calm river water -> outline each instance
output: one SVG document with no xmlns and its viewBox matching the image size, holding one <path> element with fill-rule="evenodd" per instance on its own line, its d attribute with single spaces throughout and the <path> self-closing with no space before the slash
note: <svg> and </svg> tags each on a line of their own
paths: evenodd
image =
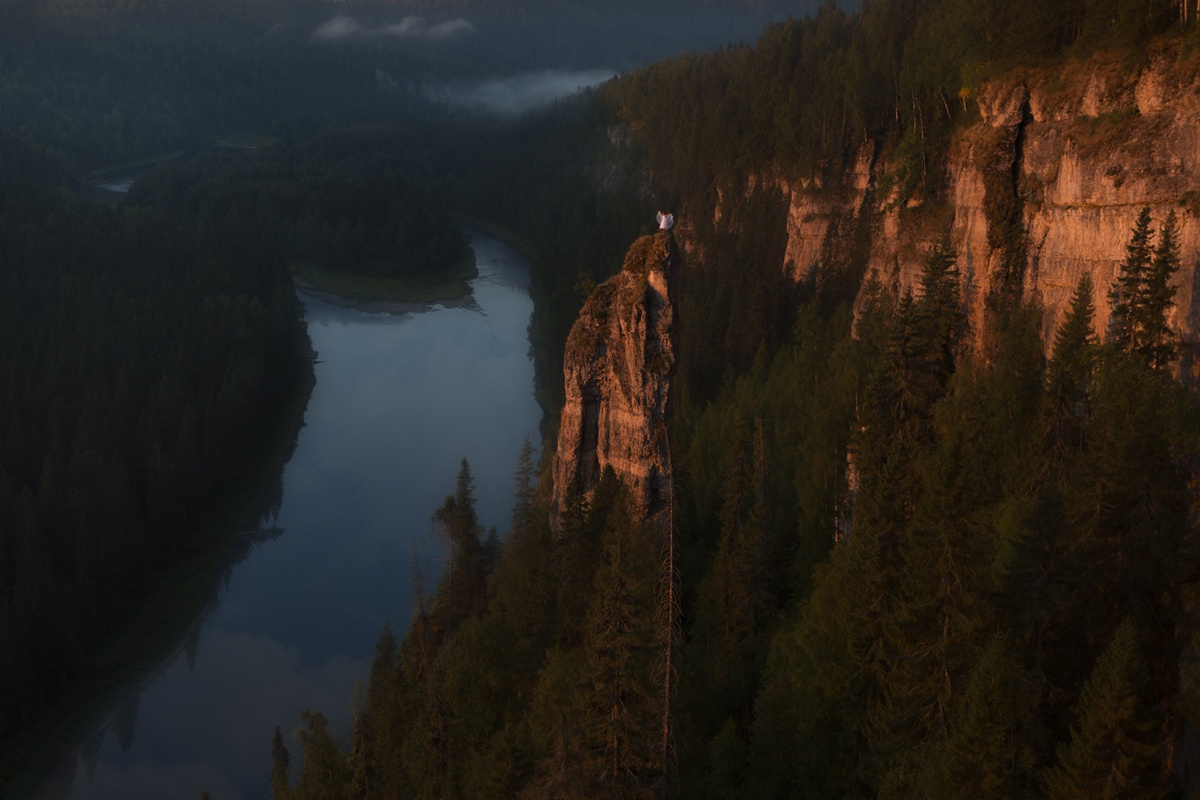
<svg viewBox="0 0 1200 800">
<path fill-rule="evenodd" d="M 301 725 L 300 711 L 322 710 L 344 743 L 355 681 L 365 679 L 373 644 L 385 620 L 401 635 L 411 617 L 414 558 L 422 564 L 431 590 L 445 553 L 430 533 L 430 515 L 453 490 L 461 458 L 467 457 L 476 480 L 477 509 L 484 526 L 507 530 L 517 456 L 525 436 L 537 443 L 540 412 L 535 402 L 526 328 L 533 308 L 527 290 L 528 266 L 518 254 L 493 237 L 470 232 L 481 275 L 473 282 L 474 306 L 392 316 L 337 309 L 313 299 L 304 300 L 310 335 L 320 356 L 316 383 L 294 454 L 286 468 L 278 536 L 257 546 L 214 593 L 215 599 L 179 651 L 131 692 L 114 699 L 109 716 L 34 797 L 81 800 L 198 799 L 204 790 L 215 800 L 269 798 L 271 738 L 276 724 L 284 730 L 296 778 L 301 749 L 290 733 Z"/>
</svg>

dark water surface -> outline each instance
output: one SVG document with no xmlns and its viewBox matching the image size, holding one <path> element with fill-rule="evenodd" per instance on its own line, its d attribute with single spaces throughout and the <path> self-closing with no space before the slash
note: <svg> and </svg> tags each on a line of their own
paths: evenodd
<svg viewBox="0 0 1200 800">
<path fill-rule="evenodd" d="M 412 612 L 413 558 L 422 563 L 430 590 L 444 559 L 444 547 L 430 535 L 430 515 L 454 489 L 460 458 L 467 457 L 476 480 L 477 506 L 482 524 L 506 531 L 512 502 L 513 474 L 524 437 L 536 442 L 540 412 L 535 402 L 526 328 L 533 308 L 527 291 L 528 269 L 521 257 L 497 239 L 470 232 L 481 276 L 473 282 L 474 308 L 438 308 L 422 313 L 388 316 L 337 309 L 313 299 L 305 300 L 310 335 L 320 356 L 316 383 L 293 457 L 286 467 L 278 536 L 258 545 L 232 573 L 178 652 L 132 691 L 115 699 L 107 717 L 35 797 L 81 800 L 198 799 L 206 789 L 214 800 L 269 798 L 271 736 L 277 724 L 284 730 L 295 780 L 302 750 L 291 736 L 303 709 L 322 710 L 344 743 L 355 681 L 365 679 L 374 640 L 386 620 L 402 635 Z"/>
</svg>

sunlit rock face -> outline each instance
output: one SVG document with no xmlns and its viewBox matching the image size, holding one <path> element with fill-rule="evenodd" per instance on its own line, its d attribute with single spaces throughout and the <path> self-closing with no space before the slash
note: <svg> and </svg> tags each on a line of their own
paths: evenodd
<svg viewBox="0 0 1200 800">
<path fill-rule="evenodd" d="M 554 469 L 554 521 L 556 527 L 573 482 L 586 498 L 594 489 L 604 469 L 609 466 L 630 487 L 635 504 L 649 518 L 667 508 L 672 477 L 668 447 L 666 412 L 671 376 L 675 363 L 673 328 L 675 319 L 670 287 L 680 260 L 674 236 L 668 231 L 639 238 L 629 249 L 621 272 L 596 288 L 584 304 L 568 338 L 564 363 L 566 402 L 562 413 Z"/>
<path fill-rule="evenodd" d="M 984 87 L 980 94 L 981 121 L 959 137 L 951 169 L 955 214 L 953 235 L 959 244 L 960 266 L 973 272 L 982 285 L 996 275 L 1000 253 L 987 242 L 989 219 L 985 186 L 987 170 L 1009 170 L 1023 205 L 1021 220 L 1028 237 L 1028 262 L 1023 282 L 1026 295 L 1035 295 L 1045 307 L 1048 333 L 1062 320 L 1079 277 L 1088 272 L 1096 288 L 1097 326 L 1103 331 L 1110 312 L 1106 291 L 1118 271 L 1139 208 L 1149 206 L 1157 228 L 1173 209 L 1178 216 L 1182 263 L 1171 323 L 1188 341 L 1196 338 L 1198 321 L 1194 288 L 1200 228 L 1200 63 L 1194 55 L 1182 59 L 1176 48 L 1153 49 L 1140 66 L 1110 55 L 1099 55 L 1083 63 L 1013 73 Z M 1002 154 L 985 149 L 998 136 L 1019 143 Z"/>
<path fill-rule="evenodd" d="M 1137 64 L 1126 56 L 1101 53 L 1081 62 L 1018 70 L 982 86 L 977 97 L 957 101 L 978 106 L 978 121 L 956 132 L 950 151 L 945 203 L 901 201 L 886 189 L 895 166 L 890 154 L 863 147 L 841 178 L 757 177 L 751 183 L 778 186 L 789 202 L 786 268 L 799 280 L 819 271 L 828 242 L 867 209 L 873 213 L 870 268 L 897 292 L 916 287 L 926 253 L 948 231 L 956 251 L 974 333 L 980 332 L 986 300 L 1007 277 L 1021 297 L 1039 300 L 1045 309 L 1045 338 L 1049 344 L 1081 275 L 1089 273 L 1095 286 L 1096 328 L 1105 331 L 1110 311 L 1106 294 L 1121 264 L 1138 210 L 1149 205 L 1156 229 L 1172 209 L 1177 213 L 1183 266 L 1176 277 L 1177 295 L 1170 321 L 1187 343 L 1181 364 L 1182 378 L 1200 380 L 1194 352 L 1200 324 L 1197 256 L 1200 251 L 1200 52 L 1181 53 L 1177 44 L 1159 44 Z M 1004 229 L 1018 231 L 1025 252 L 1015 265 Z"/>
<path fill-rule="evenodd" d="M 860 148 L 851 169 L 840 184 L 828 185 L 818 178 L 791 181 L 781 180 L 778 185 L 790 202 L 787 219 L 788 241 L 785 258 L 788 268 L 797 280 L 802 280 L 819 267 L 828 236 L 836 233 L 861 212 L 864 202 L 868 202 L 875 180 L 876 151 L 872 143 Z"/>
</svg>

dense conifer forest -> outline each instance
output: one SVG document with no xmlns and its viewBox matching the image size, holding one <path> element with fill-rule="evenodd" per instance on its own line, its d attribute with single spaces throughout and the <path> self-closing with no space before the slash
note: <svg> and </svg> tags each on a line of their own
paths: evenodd
<svg viewBox="0 0 1200 800">
<path fill-rule="evenodd" d="M 204 547 L 218 532 L 211 528 L 268 443 L 293 434 L 280 428 L 299 421 L 291 410 L 312 378 L 308 342 L 282 252 L 259 234 L 251 219 L 214 210 L 204 215 L 177 214 L 164 203 L 120 206 L 83 199 L 54 179 L 56 160 L 1 133 L 7 159 L 0 168 L 0 302 L 5 334 L 0 352 L 0 505 L 4 514 L 0 547 L 0 709 L 6 722 L 1 746 L 15 747 L 46 701 L 86 670 L 90 654 L 139 607 L 158 574 L 182 555 Z"/>
<path fill-rule="evenodd" d="M 1136 54 L 1153 35 L 1194 36 L 1194 24 L 1174 2 L 973 3 L 879 0 L 850 15 L 826 4 L 815 18 L 771 26 L 757 45 L 661 62 L 601 88 L 599 118 L 631 133 L 624 156 L 645 200 L 681 209 L 694 246 L 685 256 L 672 432 L 683 639 L 671 637 L 661 595 L 665 539 L 630 512 L 621 482 L 608 472 L 588 502 L 575 495 L 561 530 L 551 531 L 548 465 L 519 464 L 511 527 L 497 556 L 469 515 L 471 481 L 466 465 L 446 509 L 454 509 L 448 576 L 420 604 L 406 636 L 384 630 L 355 708 L 350 741 L 337 743 L 319 712 L 305 715 L 297 747 L 279 730 L 272 748 L 274 797 L 922 797 L 1169 797 L 1182 792 L 1179 741 L 1194 712 L 1191 603 L 1198 584 L 1195 477 L 1200 407 L 1173 377 L 1177 343 L 1165 325 L 1179 253 L 1174 219 L 1130 212 L 1128 253 L 1111 287 L 1082 280 L 1052 343 L 1042 341 L 1042 310 L 1018 291 L 993 297 L 979 331 L 970 330 L 949 240 L 929 252 L 916 290 L 898 294 L 865 270 L 875 219 L 834 228 L 815 274 L 797 284 L 782 271 L 785 204 L 772 190 L 749 191 L 714 220 L 715 199 L 764 173 L 837 175 L 867 144 L 899 164 L 886 190 L 921 210 L 943 203 L 948 137 L 974 115 L 970 102 L 981 81 L 1019 64 L 1077 57 L 1104 47 Z M 1114 302 L 1113 324 L 1100 331 L 1093 306 L 1102 291 Z M 564 337 L 569 317 L 535 334 Z M 565 273 L 554 295 L 572 306 Z"/>
<path fill-rule="evenodd" d="M 308 139 L 265 149 L 249 159 L 197 158 L 184 165 L 162 165 L 131 187 L 128 201 L 205 218 L 221 215 L 246 218 L 246 224 L 262 238 L 274 241 L 290 264 L 314 264 L 318 269 L 397 277 L 411 277 L 445 270 L 468 255 L 465 240 L 449 218 L 448 186 L 439 185 L 428 153 L 412 130 L 395 125 L 330 126 Z"/>
</svg>

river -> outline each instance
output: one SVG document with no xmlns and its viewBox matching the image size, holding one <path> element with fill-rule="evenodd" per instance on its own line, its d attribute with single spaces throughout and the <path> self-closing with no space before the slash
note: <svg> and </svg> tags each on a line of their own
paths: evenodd
<svg viewBox="0 0 1200 800">
<path fill-rule="evenodd" d="M 537 444 L 540 411 L 535 401 L 527 332 L 532 306 L 528 293 L 528 266 L 517 253 L 495 238 L 469 231 L 480 275 L 472 282 L 474 305 L 398 315 L 366 314 L 303 298 L 310 335 L 319 356 L 314 387 L 294 454 L 285 469 L 282 502 L 275 522 L 283 533 L 260 544 L 227 575 L 177 653 L 112 702 L 102 721 L 34 796 L 37 800 L 198 799 L 204 790 L 215 800 L 268 798 L 272 731 L 280 725 L 291 753 L 294 781 L 302 750 L 291 736 L 304 709 L 323 711 L 344 743 L 355 682 L 365 679 L 374 642 L 386 620 L 401 636 L 412 612 L 414 563 L 420 564 L 430 591 L 446 555 L 430 532 L 430 515 L 453 490 L 461 458 L 468 458 L 476 483 L 477 510 L 484 526 L 507 530 L 517 456 L 526 436 Z"/>
</svg>

